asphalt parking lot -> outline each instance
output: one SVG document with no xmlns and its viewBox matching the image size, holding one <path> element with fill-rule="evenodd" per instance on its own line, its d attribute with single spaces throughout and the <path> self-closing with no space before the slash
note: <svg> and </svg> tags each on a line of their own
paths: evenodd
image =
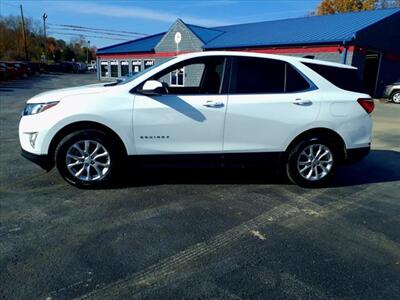
<svg viewBox="0 0 400 300">
<path fill-rule="evenodd" d="M 47 173 L 20 156 L 18 138 L 19 114 L 26 100 L 37 93 L 51 89 L 97 82 L 94 74 L 45 75 L 27 80 L 0 83 L 0 296 L 4 299 L 128 298 L 153 299 L 195 299 L 204 298 L 244 299 L 400 299 L 400 105 L 378 102 L 374 114 L 374 131 L 373 150 L 365 160 L 355 165 L 340 167 L 336 180 L 331 188 L 308 190 L 295 186 L 260 171 L 255 173 L 244 170 L 149 170 L 140 174 L 134 169 L 124 186 L 105 190 L 79 190 L 65 183 L 55 170 Z"/>
</svg>

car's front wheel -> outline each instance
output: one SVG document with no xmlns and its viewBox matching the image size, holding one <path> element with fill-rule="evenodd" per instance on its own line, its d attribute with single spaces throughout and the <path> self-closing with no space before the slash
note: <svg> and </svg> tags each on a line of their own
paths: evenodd
<svg viewBox="0 0 400 300">
<path fill-rule="evenodd" d="M 119 164 L 117 153 L 115 146 L 105 133 L 98 130 L 80 130 L 72 133 L 66 136 L 59 144 L 55 153 L 56 166 L 63 178 L 68 182 L 79 187 L 103 187 L 110 183 Z"/>
<path fill-rule="evenodd" d="M 337 158 L 334 143 L 328 139 L 322 137 L 316 136 L 304 140 L 299 143 L 289 151 L 288 158 L 286 165 L 286 170 L 288 178 L 294 183 L 300 186 L 312 188 L 326 186 L 331 180 L 334 174 L 337 162 Z"/>
<path fill-rule="evenodd" d="M 400 91 L 396 91 L 392 93 L 391 97 L 391 101 L 392 101 L 397 104 L 400 104 Z"/>
</svg>

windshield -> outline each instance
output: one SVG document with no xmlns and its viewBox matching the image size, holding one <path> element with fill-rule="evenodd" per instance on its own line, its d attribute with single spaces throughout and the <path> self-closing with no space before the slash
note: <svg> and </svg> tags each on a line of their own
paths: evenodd
<svg viewBox="0 0 400 300">
<path fill-rule="evenodd" d="M 120 78 L 115 82 L 108 83 L 103 86 L 110 86 L 123 85 L 130 82 L 152 70 L 160 65 L 169 61 L 176 57 L 172 57 L 158 62 L 156 63 L 152 66 L 137 73 L 124 76 Z"/>
</svg>

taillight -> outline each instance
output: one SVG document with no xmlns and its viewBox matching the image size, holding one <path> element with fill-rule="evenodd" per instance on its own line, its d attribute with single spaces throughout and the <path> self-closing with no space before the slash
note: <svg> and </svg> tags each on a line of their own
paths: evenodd
<svg viewBox="0 0 400 300">
<path fill-rule="evenodd" d="M 373 99 L 369 98 L 359 98 L 357 101 L 363 108 L 368 114 L 372 113 L 372 112 L 374 109 L 375 105 Z"/>
</svg>

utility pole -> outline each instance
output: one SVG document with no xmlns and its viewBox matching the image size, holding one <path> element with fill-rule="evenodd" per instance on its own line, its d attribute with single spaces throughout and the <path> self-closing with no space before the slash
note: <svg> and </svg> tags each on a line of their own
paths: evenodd
<svg viewBox="0 0 400 300">
<path fill-rule="evenodd" d="M 48 16 L 45 12 L 42 17 L 43 19 L 43 29 L 45 40 L 46 38 L 46 20 L 48 17 Z"/>
<path fill-rule="evenodd" d="M 43 31 L 44 35 L 43 52 L 42 59 L 45 63 L 46 59 L 47 42 L 46 25 L 46 20 L 48 16 L 45 12 L 42 17 L 43 19 Z"/>
<path fill-rule="evenodd" d="M 357 7 L 359 11 L 361 11 L 363 7 L 363 4 L 361 0 L 359 0 L 357 3 Z"/>
<path fill-rule="evenodd" d="M 21 18 L 22 22 L 22 30 L 24 43 L 25 55 L 26 61 L 30 60 L 29 59 L 28 55 L 27 40 L 25 28 L 25 25 L 23 11 L 22 5 L 20 5 Z"/>
<path fill-rule="evenodd" d="M 90 40 L 88 40 L 87 43 L 88 43 L 87 50 L 87 58 L 86 63 L 89 63 L 89 54 L 90 44 Z"/>
</svg>

